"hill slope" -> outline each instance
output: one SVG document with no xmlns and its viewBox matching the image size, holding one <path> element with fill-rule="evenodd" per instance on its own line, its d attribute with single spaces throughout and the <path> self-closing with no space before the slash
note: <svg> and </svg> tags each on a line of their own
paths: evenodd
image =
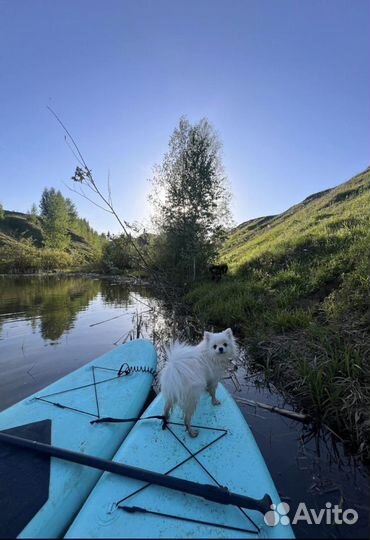
<svg viewBox="0 0 370 540">
<path fill-rule="evenodd" d="M 0 221 L 0 272 L 26 272 L 45 271 L 59 269 L 90 269 L 98 259 L 102 241 L 99 235 L 88 226 L 84 220 L 78 220 L 76 225 L 86 229 L 86 234 L 80 234 L 74 230 L 72 225 L 69 231 L 70 243 L 68 250 L 49 249 L 44 247 L 45 237 L 42 218 L 36 218 L 24 213 L 11 211 L 4 211 L 4 217 Z"/>
<path fill-rule="evenodd" d="M 273 377 L 276 384 L 292 395 L 316 417 L 344 434 L 369 458 L 369 449 L 367 439 L 370 426 L 369 414 L 370 398 L 369 388 L 370 326 L 370 168 L 337 187 L 312 195 L 282 214 L 247 221 L 232 231 L 221 252 L 220 259 L 229 265 L 230 275 L 220 283 L 208 282 L 199 285 L 187 296 L 198 315 L 210 323 L 237 328 L 249 347 L 251 362 L 263 366 L 267 375 Z"/>
<path fill-rule="evenodd" d="M 370 169 L 367 170 L 337 187 L 307 197 L 303 202 L 292 207 L 282 214 L 275 216 L 270 216 L 249 221 L 239 226 L 232 232 L 222 251 L 222 258 L 230 264 L 233 271 L 242 271 L 262 257 L 266 257 L 267 252 L 271 253 L 272 258 L 289 255 L 291 259 L 301 258 L 305 252 L 308 257 L 321 251 L 319 247 L 328 248 L 332 243 L 331 252 L 335 251 L 335 247 L 340 248 L 344 246 L 348 240 L 354 241 L 369 231 L 370 219 Z"/>
</svg>

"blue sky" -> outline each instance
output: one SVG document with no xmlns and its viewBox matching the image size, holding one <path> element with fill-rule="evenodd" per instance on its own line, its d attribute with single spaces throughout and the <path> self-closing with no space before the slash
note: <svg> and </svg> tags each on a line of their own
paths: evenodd
<svg viewBox="0 0 370 540">
<path fill-rule="evenodd" d="M 65 187 L 77 163 L 65 144 L 62 131 L 46 107 L 52 107 L 73 133 L 98 182 L 105 187 L 109 170 L 113 197 L 120 215 L 127 220 L 148 221 L 149 209 L 147 198 L 153 165 L 161 161 L 171 134 L 181 115 L 186 115 L 192 123 L 206 116 L 214 126 L 223 142 L 223 161 L 234 196 L 233 210 L 236 223 L 262 215 L 278 213 L 312 193 L 343 182 L 369 165 L 369 39 L 370 3 L 366 0 L 144 0 L 0 0 L 0 200 L 6 209 L 25 211 L 38 201 L 44 187 L 54 186 L 73 199 L 81 215 L 100 231 L 119 231 L 118 227 L 108 215 L 72 193 Z"/>
</svg>

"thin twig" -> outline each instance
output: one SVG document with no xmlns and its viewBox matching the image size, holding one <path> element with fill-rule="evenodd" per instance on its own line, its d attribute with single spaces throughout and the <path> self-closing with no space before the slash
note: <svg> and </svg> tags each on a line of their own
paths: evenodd
<svg viewBox="0 0 370 540">
<path fill-rule="evenodd" d="M 112 214 L 113 213 L 109 210 L 100 205 L 88 197 L 83 193 L 74 189 L 69 186 L 64 182 L 62 183 L 71 191 L 75 193 L 84 198 L 99 208 L 106 212 L 110 214 Z"/>
<path fill-rule="evenodd" d="M 125 316 L 133 314 L 129 312 L 125 312 L 124 314 L 118 315 L 114 317 L 108 319 L 95 323 L 89 325 L 89 327 L 93 327 L 97 325 L 99 325 L 124 316 Z"/>
<path fill-rule="evenodd" d="M 130 292 L 129 295 L 130 296 L 137 302 L 138 302 L 144 305 L 149 308 L 150 311 L 153 311 L 154 309 L 154 308 L 140 299 L 139 299 L 136 297 Z"/>
<path fill-rule="evenodd" d="M 240 397 L 236 397 L 235 400 L 239 403 L 245 405 L 249 405 L 253 407 L 259 407 L 292 419 L 303 422 L 307 422 L 311 419 L 309 415 L 304 414 L 270 405 L 252 400 Z"/>
<path fill-rule="evenodd" d="M 176 304 L 176 290 L 171 285 L 165 271 L 159 269 L 155 267 L 153 259 L 149 254 L 145 257 L 137 246 L 132 236 L 127 229 L 132 229 L 131 225 L 126 221 L 120 218 L 113 205 L 111 194 L 110 185 L 108 182 L 108 198 L 101 192 L 92 175 L 91 169 L 88 166 L 80 150 L 78 145 L 65 125 L 53 109 L 49 105 L 47 108 L 57 121 L 64 131 L 67 144 L 81 167 L 77 167 L 73 179 L 80 184 L 84 183 L 90 189 L 102 200 L 107 208 L 102 207 L 84 194 L 70 188 L 74 192 L 88 200 L 98 207 L 113 215 L 117 220 L 128 240 L 135 250 L 144 269 L 150 272 L 156 279 L 156 283 L 165 298 L 175 306 Z M 75 150 L 68 145 L 67 136 Z M 199 324 L 199 319 L 193 315 Z"/>
<path fill-rule="evenodd" d="M 323 424 L 324 427 L 333 435 L 342 442 L 346 442 L 344 441 L 346 440 L 341 437 L 326 424 Z"/>
</svg>

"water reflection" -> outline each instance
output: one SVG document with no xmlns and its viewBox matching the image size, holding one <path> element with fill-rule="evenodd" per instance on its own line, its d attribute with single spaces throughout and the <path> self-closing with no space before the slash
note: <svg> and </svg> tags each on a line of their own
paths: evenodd
<svg viewBox="0 0 370 540">
<path fill-rule="evenodd" d="M 144 295 L 147 300 L 155 299 L 154 293 L 148 288 L 128 286 L 123 286 L 119 280 L 100 280 L 100 290 L 103 302 L 108 305 L 113 306 L 127 308 L 131 303 L 136 291 L 140 296 Z"/>
<path fill-rule="evenodd" d="M 104 306 L 127 309 L 132 305 L 132 289 L 119 281 L 112 281 L 82 277 L 55 277 L 51 276 L 35 277 L 19 277 L 11 278 L 3 276 L 0 280 L 0 332 L 5 321 L 15 318 L 19 320 L 20 316 L 29 321 L 35 330 L 39 321 L 40 336 L 45 340 L 57 341 L 63 334 L 72 328 L 79 312 L 88 309 L 91 302 L 99 296 Z M 147 288 L 144 292 L 146 299 L 155 298 Z M 143 289 L 138 289 L 139 294 L 143 294 Z"/>
<path fill-rule="evenodd" d="M 38 320 L 40 324 L 40 332 L 43 339 L 56 341 L 67 331 L 71 329 L 78 313 L 83 309 L 87 308 L 90 302 L 99 293 L 99 282 L 80 278 L 69 279 L 54 277 L 48 277 L 28 278 L 24 277 L 14 278 L 3 277 L 0 281 L 0 325 L 9 319 L 18 318 L 21 314 L 30 321 L 35 330 Z"/>
<path fill-rule="evenodd" d="M 0 284 L 0 410 L 36 391 L 54 380 L 121 343 L 123 337 L 130 338 L 137 337 L 136 333 L 132 331 L 134 324 L 132 317 L 141 320 L 140 329 L 143 334 L 149 332 L 148 324 L 141 316 L 142 311 L 148 310 L 147 305 L 153 301 L 152 296 L 146 289 L 129 287 L 120 281 L 71 276 L 13 277 L 1 276 Z"/>
</svg>

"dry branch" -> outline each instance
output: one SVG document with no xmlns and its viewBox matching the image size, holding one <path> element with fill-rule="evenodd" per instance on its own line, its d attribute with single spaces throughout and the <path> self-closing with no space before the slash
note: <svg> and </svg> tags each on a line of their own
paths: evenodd
<svg viewBox="0 0 370 540">
<path fill-rule="evenodd" d="M 235 400 L 239 403 L 243 405 L 247 405 L 255 407 L 259 407 L 263 409 L 268 410 L 297 421 L 304 422 L 308 422 L 312 419 L 309 415 L 292 411 L 274 406 L 240 397 L 236 397 Z"/>
</svg>

